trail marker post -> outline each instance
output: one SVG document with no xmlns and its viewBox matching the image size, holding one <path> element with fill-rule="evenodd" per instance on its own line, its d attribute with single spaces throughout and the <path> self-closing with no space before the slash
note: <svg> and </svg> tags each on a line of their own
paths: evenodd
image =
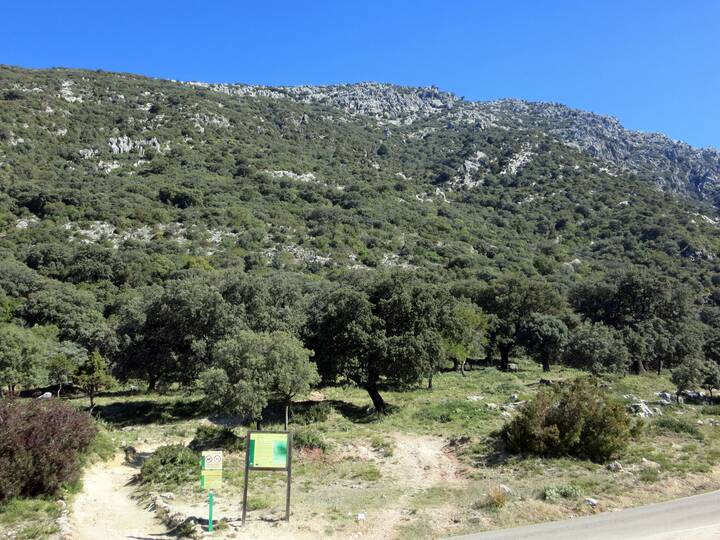
<svg viewBox="0 0 720 540">
<path fill-rule="evenodd" d="M 243 498 L 242 524 L 245 525 L 247 508 L 249 472 L 254 470 L 263 471 L 287 471 L 286 500 L 286 511 L 285 520 L 289 522 L 290 518 L 290 506 L 292 459 L 292 433 L 288 431 L 269 431 L 265 432 L 259 431 L 249 431 L 247 435 Z"/>
<path fill-rule="evenodd" d="M 213 509 L 214 495 L 213 490 L 222 487 L 223 459 L 222 451 L 203 451 L 201 458 L 201 470 L 200 481 L 202 489 L 209 490 L 208 501 L 209 506 L 208 529 L 209 533 L 213 531 Z"/>
</svg>

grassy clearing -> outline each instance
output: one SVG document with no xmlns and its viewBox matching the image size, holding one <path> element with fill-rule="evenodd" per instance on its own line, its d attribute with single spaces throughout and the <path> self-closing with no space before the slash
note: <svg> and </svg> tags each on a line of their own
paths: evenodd
<svg viewBox="0 0 720 540">
<path fill-rule="evenodd" d="M 720 485 L 720 428 L 709 423 L 718 416 L 718 407 L 668 405 L 662 408 L 663 415 L 643 421 L 626 453 L 619 458 L 624 470 L 613 472 L 600 464 L 566 458 L 544 459 L 506 455 L 496 447 L 494 435 L 513 414 L 513 402 L 531 399 L 539 389 L 538 380 L 547 377 L 535 363 L 521 361 L 519 373 L 503 373 L 493 369 L 474 370 L 463 377 L 455 373 L 438 374 L 433 390 L 383 391 L 383 396 L 394 408 L 390 415 L 373 415 L 367 394 L 358 388 L 337 386 L 320 389 L 325 399 L 322 404 L 298 403 L 293 408 L 296 448 L 293 470 L 293 531 L 299 534 L 343 538 L 358 532 L 373 537 L 373 523 L 394 530 L 398 538 L 427 538 L 563 518 L 596 511 L 582 502 L 585 497 L 597 498 L 603 511 L 687 494 Z M 198 395 L 172 394 L 161 396 L 105 396 L 98 399 L 98 411 L 108 431 L 104 446 L 188 443 L 207 420 L 201 415 Z M 283 473 L 252 473 L 248 501 L 252 520 L 269 513 L 278 516 L 283 512 L 285 479 Z M 244 455 L 240 447 L 226 449 L 225 484 L 216 499 L 219 515 L 237 517 L 242 496 Z M 666 375 L 651 374 L 605 381 L 609 389 L 620 401 L 656 400 L 655 392 L 673 388 Z M 192 473 L 171 485 L 179 503 L 203 509 L 207 498 Z M 556 368 L 549 374 L 552 380 L 570 379 L 583 374 L 568 368 Z M 282 415 L 271 412 L 263 429 L 282 429 Z M 247 428 L 227 419 L 220 419 L 235 436 L 243 437 Z M 432 441 L 441 441 L 425 461 L 421 450 Z M 152 480 L 141 489 L 149 492 L 169 487 Z M 510 494 L 498 486 L 509 486 Z M 366 521 L 356 519 L 364 513 Z"/>
</svg>

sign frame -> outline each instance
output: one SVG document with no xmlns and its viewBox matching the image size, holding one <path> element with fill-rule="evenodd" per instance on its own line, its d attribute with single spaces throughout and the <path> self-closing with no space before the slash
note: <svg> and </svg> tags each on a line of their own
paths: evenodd
<svg viewBox="0 0 720 540">
<path fill-rule="evenodd" d="M 243 503 L 242 520 L 243 527 L 246 521 L 249 471 L 287 471 L 286 490 L 286 504 L 285 521 L 289 522 L 290 518 L 291 481 L 292 473 L 292 449 L 293 435 L 291 431 L 273 431 L 249 430 L 246 435 L 246 452 L 244 474 Z M 250 449 L 251 435 L 258 433 L 276 435 L 287 435 L 287 450 L 286 465 L 283 467 L 262 467 L 250 466 Z"/>
</svg>

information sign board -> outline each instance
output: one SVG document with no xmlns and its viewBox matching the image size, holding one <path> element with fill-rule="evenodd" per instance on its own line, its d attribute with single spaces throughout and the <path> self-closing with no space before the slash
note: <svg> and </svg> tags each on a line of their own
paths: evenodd
<svg viewBox="0 0 720 540">
<path fill-rule="evenodd" d="M 254 469 L 272 469 L 283 470 L 288 468 L 288 452 L 289 438 L 288 433 L 256 432 L 249 433 L 248 464 L 249 468 Z"/>
</svg>

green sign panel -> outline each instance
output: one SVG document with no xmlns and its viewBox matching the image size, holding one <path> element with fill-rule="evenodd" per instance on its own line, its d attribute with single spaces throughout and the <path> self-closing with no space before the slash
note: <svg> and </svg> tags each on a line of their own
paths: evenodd
<svg viewBox="0 0 720 540">
<path fill-rule="evenodd" d="M 249 468 L 272 469 L 284 470 L 288 468 L 288 451 L 289 439 L 287 433 L 255 432 L 251 432 L 249 436 L 248 459 Z"/>
</svg>

